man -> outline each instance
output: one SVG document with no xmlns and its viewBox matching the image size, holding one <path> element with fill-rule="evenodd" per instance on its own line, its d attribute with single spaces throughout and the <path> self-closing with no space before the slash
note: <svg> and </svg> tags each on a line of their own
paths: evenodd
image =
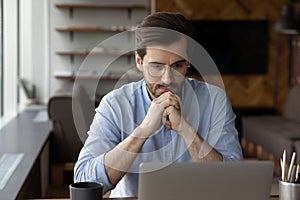
<svg viewBox="0 0 300 200">
<path fill-rule="evenodd" d="M 111 197 L 138 197 L 138 167 L 141 162 L 189 162 L 241 160 L 242 155 L 234 122 L 235 116 L 232 111 L 229 101 L 224 91 L 218 87 L 191 79 L 184 78 L 190 65 L 189 59 L 195 52 L 191 46 L 191 40 L 188 36 L 194 37 L 192 28 L 184 17 L 179 14 L 160 12 L 151 15 L 145 18 L 136 31 L 136 64 L 139 70 L 143 72 L 144 80 L 128 84 L 111 92 L 103 98 L 96 112 L 93 122 L 88 133 L 88 138 L 80 154 L 74 170 L 74 182 L 85 181 L 96 181 L 104 184 L 104 193 L 112 189 Z"/>
</svg>

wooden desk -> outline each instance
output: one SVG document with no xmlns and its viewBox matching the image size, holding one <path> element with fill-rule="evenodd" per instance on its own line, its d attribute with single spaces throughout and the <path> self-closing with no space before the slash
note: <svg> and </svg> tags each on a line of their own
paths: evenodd
<svg viewBox="0 0 300 200">
<path fill-rule="evenodd" d="M 44 189 L 40 187 L 47 183 L 48 167 L 48 139 L 53 126 L 50 121 L 38 122 L 32 121 L 40 110 L 35 111 L 24 111 L 0 130 L 0 157 L 6 153 L 23 153 L 24 156 L 5 186 L 0 192 L 0 199 L 22 199 L 40 196 Z"/>
<path fill-rule="evenodd" d="M 139 200 L 136 198 L 103 198 L 103 200 Z M 277 197 L 273 196 L 275 197 L 271 197 L 270 200 L 278 200 L 279 199 L 278 195 Z M 53 200 L 71 200 L 69 199 L 50 199 Z"/>
</svg>

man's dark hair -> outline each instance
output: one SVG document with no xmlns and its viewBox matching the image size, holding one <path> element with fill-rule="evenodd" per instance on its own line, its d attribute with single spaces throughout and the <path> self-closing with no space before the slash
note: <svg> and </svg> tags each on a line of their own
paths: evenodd
<svg viewBox="0 0 300 200">
<path fill-rule="evenodd" d="M 192 38 L 195 39 L 195 35 L 196 36 L 194 27 L 191 24 L 183 15 L 177 13 L 163 12 L 158 12 L 148 16 L 137 26 L 136 35 L 136 46 L 137 52 L 142 60 L 146 53 L 146 47 L 150 44 L 170 44 L 174 42 L 179 40 L 182 35 L 183 34 Z M 166 34 L 167 29 L 173 31 L 174 33 L 179 32 L 180 34 Z M 159 29 L 146 29 L 151 27 L 152 28 L 161 28 Z M 187 44 L 187 49 L 189 49 L 189 44 Z"/>
</svg>

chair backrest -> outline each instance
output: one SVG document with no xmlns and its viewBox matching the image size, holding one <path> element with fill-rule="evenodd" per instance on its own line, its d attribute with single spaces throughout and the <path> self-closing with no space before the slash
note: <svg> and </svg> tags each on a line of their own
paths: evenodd
<svg viewBox="0 0 300 200">
<path fill-rule="evenodd" d="M 285 108 L 283 115 L 287 118 L 294 121 L 300 122 L 300 87 L 298 84 L 297 86 L 293 86 L 290 90 L 286 101 Z"/>
<path fill-rule="evenodd" d="M 53 133 L 51 139 L 50 153 L 51 155 L 51 161 L 57 163 L 74 162 L 77 160 L 79 152 L 82 147 L 87 135 L 88 130 L 94 114 L 94 109 L 92 101 L 90 101 L 87 94 L 82 87 L 74 87 L 74 94 L 72 99 L 72 94 L 57 94 L 49 99 L 48 106 L 48 111 L 49 117 L 53 123 Z"/>
<path fill-rule="evenodd" d="M 86 141 L 85 140 L 87 136 L 87 132 L 92 121 L 95 113 L 95 103 L 89 99 L 89 95 L 88 94 L 82 85 L 79 84 L 75 84 L 73 88 L 73 99 L 72 103 L 73 113 L 73 117 L 77 130 L 78 134 L 82 141 Z"/>
</svg>

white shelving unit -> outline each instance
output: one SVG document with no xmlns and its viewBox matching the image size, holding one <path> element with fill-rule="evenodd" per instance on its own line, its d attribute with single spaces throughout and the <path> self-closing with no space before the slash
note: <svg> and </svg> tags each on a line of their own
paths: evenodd
<svg viewBox="0 0 300 200">
<path fill-rule="evenodd" d="M 148 0 L 127 0 L 129 1 L 118 0 L 51 0 L 50 5 L 50 59 L 51 79 L 50 81 L 51 89 L 50 93 L 53 94 L 57 90 L 63 87 L 72 88 L 73 80 L 80 80 L 86 88 L 91 88 L 98 83 L 101 77 L 103 88 L 102 93 L 106 93 L 115 87 L 114 82 L 126 82 L 126 78 L 131 79 L 127 76 L 122 75 L 134 67 L 134 53 L 131 51 L 126 52 L 127 46 L 134 44 L 134 34 L 126 30 L 132 30 L 149 12 Z M 116 35 L 118 35 L 117 39 L 112 40 Z"/>
</svg>

